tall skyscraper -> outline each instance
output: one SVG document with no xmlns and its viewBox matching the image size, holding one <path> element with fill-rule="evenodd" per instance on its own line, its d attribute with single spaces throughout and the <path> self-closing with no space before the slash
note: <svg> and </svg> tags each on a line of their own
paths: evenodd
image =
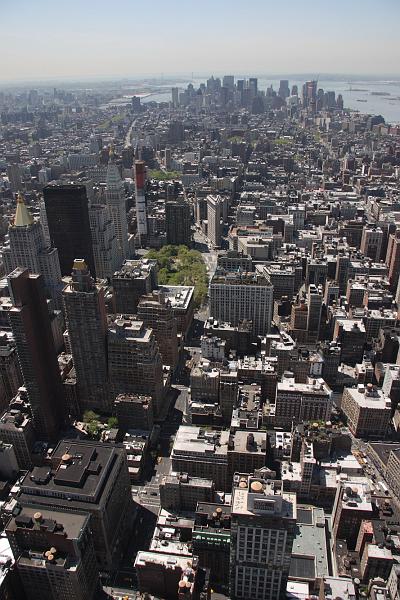
<svg viewBox="0 0 400 600">
<path fill-rule="evenodd" d="M 76 374 L 79 399 L 81 410 L 96 410 L 104 413 L 111 412 L 112 407 L 108 392 L 107 339 L 107 322 L 104 295 L 104 286 L 96 284 L 90 274 L 84 261 L 77 259 L 74 263 L 71 279 L 63 290 L 63 295 L 65 306 L 65 313 L 69 339 Z"/>
<path fill-rule="evenodd" d="M 278 94 L 282 99 L 286 99 L 290 95 L 289 84 L 288 80 L 280 80 L 280 85 L 279 89 Z"/>
<path fill-rule="evenodd" d="M 159 415 L 164 394 L 162 360 L 155 337 L 151 329 L 146 328 L 142 322 L 120 316 L 109 329 L 108 338 L 108 348 L 110 383 L 111 394 L 114 399 L 121 393 L 133 393 L 147 395 L 153 398 L 155 417 Z"/>
<path fill-rule="evenodd" d="M 172 104 L 174 108 L 177 108 L 179 105 L 179 88 L 175 87 L 173 87 L 171 91 L 172 93 Z"/>
<path fill-rule="evenodd" d="M 100 279 L 110 279 L 115 271 L 121 267 L 121 254 L 119 250 L 114 224 L 111 215 L 110 209 L 108 205 L 92 204 L 89 209 L 90 226 L 92 237 L 92 244 L 96 275 Z"/>
<path fill-rule="evenodd" d="M 117 239 L 117 243 L 121 262 L 129 257 L 128 234 L 128 228 L 124 184 L 121 178 L 119 170 L 115 160 L 113 148 L 111 147 L 109 156 L 109 160 L 107 169 L 106 186 L 106 199 L 111 213 L 111 217 L 113 221 Z"/>
<path fill-rule="evenodd" d="M 9 245 L 3 249 L 3 257 L 6 275 L 18 267 L 27 269 L 32 273 L 38 273 L 42 275 L 47 294 L 54 302 L 55 308 L 61 308 L 62 304 L 61 292 L 62 286 L 59 258 L 57 249 L 49 245 L 46 241 L 41 223 L 33 218 L 25 204 L 23 198 L 19 193 L 17 201 L 17 207 L 14 221 L 9 228 Z"/>
<path fill-rule="evenodd" d="M 145 186 L 145 165 L 143 161 L 135 161 L 135 187 L 136 207 L 137 229 L 139 239 L 141 244 L 144 243 L 148 232 L 147 223 L 147 212 L 145 194 L 144 190 Z"/>
<path fill-rule="evenodd" d="M 55 350 L 48 309 L 41 275 L 29 273 L 27 269 L 17 268 L 7 277 L 13 306 L 9 313 L 9 318 L 16 344 L 19 361 L 32 412 L 34 426 L 39 438 L 46 440 L 55 439 L 65 419 L 65 406 L 63 390 L 57 358 Z"/>
<path fill-rule="evenodd" d="M 96 273 L 93 252 L 88 206 L 88 200 L 85 186 L 81 185 L 58 183 L 52 183 L 43 189 L 49 231 L 51 242 L 58 250 L 61 272 L 62 276 L 70 276 L 75 258 L 83 258 L 88 266 L 92 276 L 96 278 Z"/>
<path fill-rule="evenodd" d="M 295 536 L 297 511 L 296 495 L 283 491 L 282 481 L 269 480 L 253 475 L 235 475 L 232 497 L 231 532 L 230 598 L 234 600 L 248 599 L 257 600 L 276 600 L 286 597 L 286 587 L 290 565 L 293 542 Z"/>
<path fill-rule="evenodd" d="M 307 300 L 308 312 L 307 319 L 307 323 L 308 341 L 317 341 L 318 339 L 321 321 L 322 303 L 323 296 L 322 292 L 322 288 L 317 288 L 315 285 L 311 284 L 308 289 Z"/>
<path fill-rule="evenodd" d="M 172 201 L 167 201 L 165 205 L 166 211 L 166 228 L 167 244 L 178 245 L 182 244 L 189 246 L 191 242 L 191 213 L 189 204 L 184 200 L 174 200 Z"/>
</svg>

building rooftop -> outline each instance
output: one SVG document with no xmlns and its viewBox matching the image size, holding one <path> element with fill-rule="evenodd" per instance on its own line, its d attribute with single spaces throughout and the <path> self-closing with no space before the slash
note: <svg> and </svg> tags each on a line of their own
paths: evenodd
<svg viewBox="0 0 400 600">
<path fill-rule="evenodd" d="M 370 384 L 365 386 L 361 384 L 356 388 L 345 388 L 345 392 L 351 396 L 358 405 L 362 408 L 389 410 L 391 409 L 391 400 L 380 390 Z"/>
<path fill-rule="evenodd" d="M 77 501 L 83 504 L 98 502 L 118 456 L 124 450 L 107 444 L 69 441 L 60 441 L 51 458 L 51 465 L 36 467 L 26 474 L 21 485 L 21 494 L 30 496 L 63 498 L 69 501 Z"/>
<path fill-rule="evenodd" d="M 232 503 L 232 514 L 253 515 L 257 514 L 272 517 L 278 517 L 286 519 L 296 519 L 297 513 L 296 494 L 283 491 L 282 482 L 274 480 L 266 480 L 262 478 L 253 476 L 236 474 L 234 477 L 234 483 Z"/>
<path fill-rule="evenodd" d="M 218 431 L 214 430 L 208 431 L 197 426 L 181 425 L 176 435 L 172 451 L 172 456 L 210 456 L 218 456 L 223 457 L 227 455 L 229 431 Z"/>
</svg>

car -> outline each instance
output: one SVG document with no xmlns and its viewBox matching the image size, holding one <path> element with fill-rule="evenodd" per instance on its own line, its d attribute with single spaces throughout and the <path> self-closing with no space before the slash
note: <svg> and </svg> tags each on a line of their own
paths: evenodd
<svg viewBox="0 0 400 600">
<path fill-rule="evenodd" d="M 141 494 L 142 492 L 142 495 L 147 495 L 147 490 L 142 490 Z"/>
<path fill-rule="evenodd" d="M 149 495 L 153 496 L 157 496 L 158 495 L 157 492 L 151 492 L 151 494 Z"/>
</svg>

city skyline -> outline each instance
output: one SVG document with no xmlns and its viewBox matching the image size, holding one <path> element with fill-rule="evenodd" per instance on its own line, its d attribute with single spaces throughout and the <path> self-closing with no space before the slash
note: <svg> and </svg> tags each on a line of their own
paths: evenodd
<svg viewBox="0 0 400 600">
<path fill-rule="evenodd" d="M 317 1 L 310 0 L 300 3 L 291 0 L 278 8 L 271 2 L 254 1 L 245 7 L 236 1 L 228 4 L 224 0 L 216 6 L 207 0 L 199 9 L 190 10 L 179 0 L 166 4 L 157 0 L 149 11 L 136 1 L 118 0 L 112 7 L 104 0 L 83 6 L 72 0 L 68 12 L 45 0 L 40 0 L 34 4 L 22 0 L 2 9 L 6 29 L 2 33 L 3 66 L 0 82 L 27 81 L 70 78 L 129 77 L 162 73 L 211 72 L 216 64 L 218 70 L 251 73 L 312 73 L 366 75 L 381 73 L 399 76 L 394 67 L 400 60 L 400 50 L 396 38 L 396 24 L 400 15 L 400 5 L 393 0 L 385 0 L 378 5 L 376 0 L 356 1 L 350 5 L 343 0 L 338 0 L 332 13 L 322 22 Z M 377 8 L 385 19 L 371 19 Z M 385 44 L 378 45 L 370 42 L 380 37 L 385 38 Z"/>
</svg>

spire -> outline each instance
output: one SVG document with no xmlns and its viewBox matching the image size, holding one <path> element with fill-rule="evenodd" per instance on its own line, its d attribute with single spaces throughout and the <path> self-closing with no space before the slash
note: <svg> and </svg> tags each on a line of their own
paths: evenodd
<svg viewBox="0 0 400 600">
<path fill-rule="evenodd" d="M 33 218 L 25 204 L 24 199 L 21 193 L 18 193 L 17 200 L 17 205 L 16 212 L 14 220 L 14 226 L 18 227 L 22 227 L 30 225 L 34 222 Z"/>
</svg>

